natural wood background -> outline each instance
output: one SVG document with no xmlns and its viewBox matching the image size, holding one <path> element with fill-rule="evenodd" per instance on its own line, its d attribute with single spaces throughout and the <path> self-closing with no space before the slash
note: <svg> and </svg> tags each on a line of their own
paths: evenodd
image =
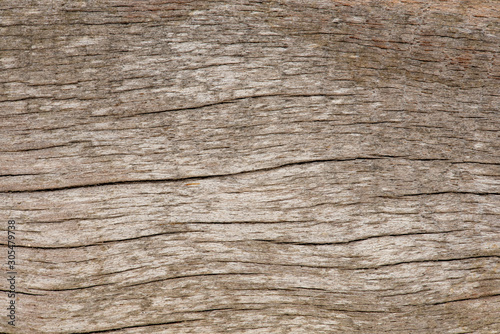
<svg viewBox="0 0 500 334">
<path fill-rule="evenodd" d="M 4 232 L 9 218 L 18 221 L 18 327 L 9 327 L 3 310 L 0 332 L 14 333 L 500 333 L 500 2 L 496 0 L 264 1 L 115 0 L 97 1 L 39 1 L 1 0 L 0 7 L 0 209 Z M 3 292 L 0 309 L 5 310 L 8 300 Z M 5 257 L 6 232 L 0 239 Z M 7 290 L 7 279 L 1 279 L 0 289 Z"/>
</svg>

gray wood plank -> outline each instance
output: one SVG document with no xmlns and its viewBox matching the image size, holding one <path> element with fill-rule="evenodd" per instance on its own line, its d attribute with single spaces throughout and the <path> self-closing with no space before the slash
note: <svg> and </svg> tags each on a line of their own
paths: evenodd
<svg viewBox="0 0 500 334">
<path fill-rule="evenodd" d="M 39 1 L 1 1 L 0 7 L 0 211 L 6 232 L 8 219 L 16 219 L 17 297 L 16 328 L 1 321 L 0 332 L 12 333 L 500 333 L 500 116 L 500 5 L 498 1 L 240 1 Z M 3 278 L 0 289 L 8 292 L 10 284 Z M 0 303 L 6 308 L 10 299 L 3 293 Z M 0 242 L 7 252 L 7 231 Z"/>
</svg>

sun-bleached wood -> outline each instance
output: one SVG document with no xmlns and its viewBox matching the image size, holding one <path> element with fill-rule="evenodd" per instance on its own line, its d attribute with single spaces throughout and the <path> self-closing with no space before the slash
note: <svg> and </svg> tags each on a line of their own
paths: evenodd
<svg viewBox="0 0 500 334">
<path fill-rule="evenodd" d="M 7 333 L 443 333 L 500 333 L 500 5 L 499 1 L 389 1 L 297 1 L 190 1 L 186 0 L 0 1 L 0 211 L 5 231 L 8 218 L 17 220 L 18 287 L 17 327 L 8 326 L 3 314 L 0 331 Z M 1 306 L 4 310 L 9 300 L 2 293 Z M 2 279 L 0 289 L 8 291 L 7 280 Z"/>
</svg>

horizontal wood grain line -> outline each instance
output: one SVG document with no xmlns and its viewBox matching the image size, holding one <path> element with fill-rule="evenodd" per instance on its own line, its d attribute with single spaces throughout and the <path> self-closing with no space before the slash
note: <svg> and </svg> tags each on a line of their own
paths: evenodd
<svg viewBox="0 0 500 334">
<path fill-rule="evenodd" d="M 164 110 L 146 112 L 121 117 L 133 117 L 141 115 L 157 114 L 160 113 L 173 112 L 190 110 L 194 110 L 207 107 L 234 103 L 238 101 L 249 99 L 253 99 L 273 97 L 336 97 L 355 96 L 355 93 L 327 93 L 319 94 L 321 93 L 299 94 L 290 94 L 283 93 L 279 94 L 269 94 L 255 95 L 239 97 L 234 99 L 210 103 L 197 106 L 193 106 L 181 108 L 168 109 Z"/>
<path fill-rule="evenodd" d="M 290 162 L 275 166 L 269 167 L 259 168 L 251 170 L 244 170 L 232 173 L 203 175 L 173 178 L 145 179 L 122 180 L 118 181 L 102 182 L 83 184 L 78 184 L 56 187 L 49 187 L 34 189 L 10 190 L 0 190 L 0 193 L 24 193 L 51 192 L 96 187 L 139 184 L 158 183 L 179 182 L 194 181 L 206 179 L 229 177 L 277 170 L 288 167 L 313 164 L 324 163 L 359 161 L 393 159 L 399 159 L 405 161 L 434 162 L 445 162 L 453 165 L 466 164 L 474 164 L 483 165 L 500 166 L 500 163 L 472 161 L 455 161 L 445 158 L 415 158 L 407 156 L 387 155 L 380 155 L 372 155 L 348 158 L 334 158 L 314 159 Z M 485 191 L 468 191 L 442 190 L 444 191 L 426 192 L 393 195 L 377 196 L 381 198 L 394 198 L 438 195 L 447 194 L 456 194 L 485 196 L 490 195 L 499 195 L 499 192 Z M 35 176 L 44 174 L 51 175 L 48 173 L 22 173 L 18 174 L 12 174 L 0 175 L 0 179 L 4 178 L 26 176 Z M 495 177 L 500 176 L 500 174 L 492 174 L 491 177 Z"/>
<path fill-rule="evenodd" d="M 463 191 L 439 191 L 435 192 L 413 193 L 403 194 L 399 194 L 395 196 L 385 195 L 381 195 L 376 197 L 385 198 L 390 198 L 394 199 L 396 198 L 411 197 L 426 196 L 443 195 L 448 194 L 465 195 L 490 196 L 500 195 L 500 192 L 483 192 Z"/>
<path fill-rule="evenodd" d="M 382 264 L 374 266 L 367 267 L 351 268 L 345 270 L 363 270 L 376 269 L 384 267 L 389 267 L 403 265 L 407 264 L 435 262 L 443 262 L 462 261 L 476 259 L 495 258 L 500 259 L 500 254 L 498 255 L 481 255 L 471 256 L 459 258 L 453 258 L 431 259 L 423 259 L 419 260 L 403 261 L 391 263 Z"/>
<path fill-rule="evenodd" d="M 207 241 L 205 242 L 220 243 L 254 242 L 267 242 L 279 245 L 313 246 L 341 245 L 388 237 L 399 237 L 404 236 L 444 234 L 450 233 L 468 231 L 465 229 L 455 229 L 456 230 L 411 232 L 407 233 L 374 235 L 356 239 L 342 241 L 324 242 L 308 242 L 288 241 L 264 239 L 245 239 L 226 241 Z M 50 246 L 39 246 L 33 245 L 17 244 L 15 248 L 39 249 L 43 250 L 66 249 L 84 248 L 100 246 L 108 244 L 132 241 L 168 235 L 177 235 L 193 233 L 203 233 L 203 231 L 196 231 L 187 230 L 183 231 L 172 231 L 138 236 L 136 237 L 120 239 L 99 241 L 91 244 L 72 245 Z M 245 222 L 236 221 L 234 222 L 225 222 L 222 224 L 241 224 Z M 190 222 L 188 223 L 175 223 L 178 224 L 198 224 L 195 222 Z M 282 224 L 285 222 L 269 222 L 268 224 L 278 223 Z M 7 246 L 7 244 L 0 243 L 0 246 Z M 204 224 L 213 224 L 209 222 L 204 222 Z M 194 241 L 197 243 L 204 243 L 199 241 Z M 296 222 L 291 222 L 295 224 Z"/>
<path fill-rule="evenodd" d="M 195 277 L 223 276 L 258 276 L 267 275 L 264 273 L 232 272 L 232 273 L 225 272 L 219 273 L 207 273 L 186 275 L 182 275 L 169 277 L 131 284 L 121 286 L 124 288 L 128 288 L 161 282 L 173 280 L 194 278 Z M 118 285 L 115 283 L 102 283 L 98 284 L 71 288 L 63 288 L 59 289 L 53 288 L 51 289 L 33 288 L 34 291 L 60 292 L 67 291 L 71 291 L 89 289 L 96 288 L 113 285 Z"/>
<path fill-rule="evenodd" d="M 439 302 L 424 304 L 422 305 L 427 305 L 431 306 L 440 305 L 451 303 L 467 301 L 472 301 L 482 299 L 495 297 L 499 297 L 500 295 L 500 293 L 496 293 L 492 294 L 487 294 L 475 297 L 463 298 L 459 299 L 449 300 Z M 420 306 L 423 304 L 419 305 Z"/>
<path fill-rule="evenodd" d="M 108 182 L 104 182 L 88 184 L 67 186 L 60 187 L 44 188 L 32 190 L 16 190 L 0 191 L 0 193 L 23 193 L 46 192 L 62 191 L 75 189 L 107 186 L 122 185 L 152 183 L 181 182 L 224 177 L 228 177 L 253 173 L 265 172 L 287 167 L 319 163 L 332 162 L 341 162 L 363 160 L 377 160 L 384 159 L 381 157 L 370 157 L 362 157 L 339 159 L 317 159 L 286 163 L 281 165 L 270 167 L 225 174 L 218 174 L 194 176 L 190 177 L 172 178 L 159 179 L 137 180 L 129 180 Z"/>
<path fill-rule="evenodd" d="M 47 294 L 40 294 L 25 292 L 17 290 L 14 292 L 17 294 L 29 296 L 44 296 Z M 0 289 L 0 292 L 11 293 L 12 291 L 10 290 Z"/>
<path fill-rule="evenodd" d="M 458 258 L 429 259 L 422 259 L 381 264 L 372 266 L 358 267 L 351 267 L 343 265 L 334 266 L 324 265 L 314 265 L 295 263 L 273 263 L 249 261 L 237 260 L 216 260 L 216 263 L 236 263 L 253 264 L 265 266 L 290 267 L 308 268 L 317 269 L 333 269 L 341 271 L 364 271 L 377 270 L 386 267 L 391 267 L 410 264 L 429 263 L 436 263 L 447 262 L 464 261 L 478 259 L 491 259 L 500 258 L 500 254 L 498 255 L 481 255 Z"/>
</svg>

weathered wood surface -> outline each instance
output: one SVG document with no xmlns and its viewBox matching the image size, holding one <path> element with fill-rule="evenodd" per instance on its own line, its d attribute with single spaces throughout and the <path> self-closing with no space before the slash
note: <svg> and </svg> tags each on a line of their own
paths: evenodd
<svg viewBox="0 0 500 334">
<path fill-rule="evenodd" d="M 1 321 L 0 332 L 11 333 L 500 333 L 500 3 L 496 1 L 153 1 L 37 1 L 4 0 L 0 2 L 0 208 L 5 230 L 7 219 L 18 220 L 18 323 L 15 329 Z M 7 290 L 7 281 L 2 278 L 0 288 Z M 2 310 L 9 301 L 2 295 Z"/>
</svg>

